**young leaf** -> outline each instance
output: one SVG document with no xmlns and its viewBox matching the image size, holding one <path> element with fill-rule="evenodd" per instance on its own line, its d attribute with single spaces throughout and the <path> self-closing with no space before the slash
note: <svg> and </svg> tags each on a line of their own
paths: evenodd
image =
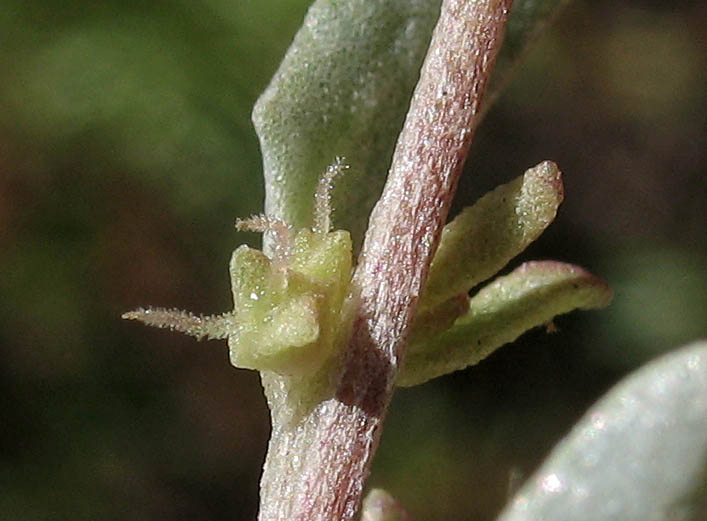
<svg viewBox="0 0 707 521">
<path fill-rule="evenodd" d="M 666 520 L 699 521 L 707 518 L 707 343 L 702 341 L 662 357 L 624 379 L 587 412 L 566 438 L 558 444 L 544 464 L 526 483 L 500 516 L 497 521 L 543 520 L 548 521 L 661 521 Z"/>
<path fill-rule="evenodd" d="M 545 161 L 511 182 L 498 187 L 484 196 L 472 206 L 467 208 L 444 228 L 439 246 L 432 263 L 428 279 L 420 305 L 420 312 L 433 308 L 460 294 L 467 293 L 472 287 L 494 275 L 538 237 L 552 221 L 563 198 L 563 188 L 560 171 L 554 163 Z"/>
<path fill-rule="evenodd" d="M 469 302 L 468 312 L 456 321 L 450 329 L 431 338 L 422 332 L 413 331 L 410 341 L 404 367 L 396 383 L 401 386 L 412 386 L 477 363 L 499 347 L 514 340 L 528 329 L 548 323 L 554 316 L 578 309 L 589 309 L 603 307 L 609 303 L 612 293 L 605 283 L 579 267 L 554 261 L 525 263 L 508 275 L 500 277 L 480 290 Z"/>
<path fill-rule="evenodd" d="M 469 297 L 467 293 L 461 293 L 456 296 L 434 307 L 418 312 L 414 319 L 412 333 L 415 342 L 419 344 L 435 338 L 436 336 L 452 327 L 456 320 L 467 313 L 469 309 Z"/>
</svg>

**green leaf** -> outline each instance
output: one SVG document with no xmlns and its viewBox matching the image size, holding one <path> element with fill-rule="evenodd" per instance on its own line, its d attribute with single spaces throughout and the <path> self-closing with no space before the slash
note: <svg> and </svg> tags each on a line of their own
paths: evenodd
<svg viewBox="0 0 707 521">
<path fill-rule="evenodd" d="M 563 189 L 560 171 L 554 163 L 546 161 L 526 171 L 524 175 L 489 192 L 472 206 L 467 208 L 444 228 L 438 249 L 432 262 L 427 284 L 420 304 L 421 312 L 442 304 L 460 294 L 467 293 L 472 287 L 494 275 L 538 237 L 552 221 L 563 198 Z"/>
<path fill-rule="evenodd" d="M 499 517 L 499 521 L 524 521 L 531 520 L 558 521 L 661 521 L 665 520 L 698 521 L 707 519 L 707 342 L 702 341 L 662 357 L 624 379 L 587 412 L 566 438 L 558 444 L 544 464 L 525 484 Z"/>
<path fill-rule="evenodd" d="M 553 261 L 525 263 L 509 274 L 499 278 L 483 288 L 470 300 L 468 311 L 463 317 L 459 318 L 449 330 L 431 338 L 413 330 L 403 369 L 398 379 L 398 386 L 412 386 L 477 363 L 499 347 L 514 340 L 530 328 L 549 323 L 554 316 L 578 309 L 588 309 L 604 307 L 611 301 L 612 292 L 605 283 L 580 267 Z"/>
<path fill-rule="evenodd" d="M 372 489 L 366 497 L 363 502 L 362 508 L 361 521 L 410 521 L 410 517 L 403 507 L 387 492 L 381 489 Z"/>
<path fill-rule="evenodd" d="M 371 210 L 380 193 L 388 171 L 396 139 L 402 124 L 439 11 L 440 0 L 317 0 L 313 4 L 280 67 L 254 108 L 253 121 L 261 143 L 266 187 L 265 213 L 290 223 L 296 230 L 312 226 L 313 204 L 312 195 L 320 175 L 336 156 L 343 156 L 351 168 L 338 182 L 334 197 L 334 228 L 350 230 L 355 244 L 359 245 Z M 561 0 L 516 0 L 510 17 L 508 33 L 495 74 L 506 78 L 525 45 Z"/>
<path fill-rule="evenodd" d="M 253 120 L 261 142 L 266 184 L 266 213 L 290 223 L 296 229 L 312 227 L 313 197 L 318 178 L 336 156 L 343 156 L 351 169 L 338 181 L 334 196 L 334 228 L 351 230 L 356 244 L 360 243 L 368 215 L 383 186 L 393 151 L 439 10 L 440 0 L 318 0 L 313 4 L 272 82 L 254 107 Z"/>
</svg>

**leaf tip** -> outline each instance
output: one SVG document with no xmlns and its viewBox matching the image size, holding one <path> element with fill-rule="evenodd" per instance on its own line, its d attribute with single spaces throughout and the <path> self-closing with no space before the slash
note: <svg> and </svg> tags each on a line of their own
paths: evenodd
<svg viewBox="0 0 707 521">
<path fill-rule="evenodd" d="M 563 176 L 561 171 L 556 163 L 550 160 L 545 160 L 532 169 L 537 176 L 538 179 L 550 186 L 551 192 L 555 194 L 558 204 L 564 200 L 564 191 Z"/>
</svg>

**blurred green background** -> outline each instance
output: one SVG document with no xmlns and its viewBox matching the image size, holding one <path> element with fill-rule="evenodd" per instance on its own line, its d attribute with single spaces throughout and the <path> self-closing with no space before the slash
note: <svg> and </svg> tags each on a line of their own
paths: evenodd
<svg viewBox="0 0 707 521">
<path fill-rule="evenodd" d="M 234 232 L 233 220 L 261 210 L 263 194 L 259 151 L 249 117 L 251 107 L 276 68 L 308 5 L 306 0 L 224 0 L 144 2 L 2 1 L 0 12 L 0 513 L 5 520 L 255 520 L 260 469 L 268 436 L 268 415 L 256 373 L 231 368 L 223 342 L 203 342 L 121 321 L 120 312 L 148 304 L 218 313 L 231 307 L 227 265 L 232 249 L 244 241 L 257 245 L 259 237 Z M 512 482 L 527 476 L 588 405 L 626 372 L 662 352 L 707 334 L 706 154 L 707 6 L 703 2 L 611 1 L 575 1 L 537 45 L 480 130 L 460 189 L 457 209 L 545 158 L 556 160 L 565 173 L 566 200 L 557 220 L 522 259 L 551 258 L 581 264 L 610 282 L 617 295 L 610 309 L 559 317 L 557 334 L 532 331 L 476 367 L 396 394 L 370 484 L 390 489 L 422 520 L 491 520 L 500 508 Z"/>
</svg>

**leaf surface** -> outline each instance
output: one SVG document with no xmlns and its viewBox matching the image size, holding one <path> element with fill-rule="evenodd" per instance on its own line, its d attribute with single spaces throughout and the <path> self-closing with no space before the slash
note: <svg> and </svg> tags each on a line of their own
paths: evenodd
<svg viewBox="0 0 707 521">
<path fill-rule="evenodd" d="M 695 521 L 707 519 L 707 342 L 702 341 L 662 357 L 627 377 L 591 408 L 565 439 L 559 443 L 539 470 L 533 475 L 501 514 L 497 521 L 662 521 L 666 520 Z"/>
<path fill-rule="evenodd" d="M 266 213 L 286 221 L 298 229 L 312 226 L 314 188 L 321 174 L 336 156 L 343 156 L 350 168 L 345 176 L 338 180 L 334 196 L 334 228 L 350 230 L 359 243 L 367 217 L 383 186 L 393 151 L 439 10 L 440 0 L 318 0 L 313 4 L 272 82 L 254 107 L 253 120 L 261 142 L 266 186 Z"/>
<path fill-rule="evenodd" d="M 564 195 L 560 172 L 556 164 L 546 160 L 509 183 L 500 186 L 485 195 L 472 206 L 465 209 L 443 229 L 440 244 L 432 262 L 428 279 L 420 305 L 423 310 L 437 306 L 463 293 L 467 293 L 472 287 L 494 275 L 538 237 L 554 219 Z"/>
</svg>

